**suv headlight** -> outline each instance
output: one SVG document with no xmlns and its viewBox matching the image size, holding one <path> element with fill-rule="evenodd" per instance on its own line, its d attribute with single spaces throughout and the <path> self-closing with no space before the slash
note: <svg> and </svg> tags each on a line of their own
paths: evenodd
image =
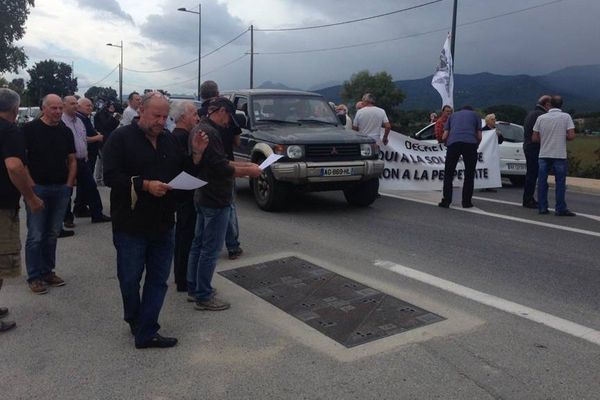
<svg viewBox="0 0 600 400">
<path fill-rule="evenodd" d="M 360 145 L 361 156 L 365 157 L 369 157 L 373 155 L 373 146 L 369 143 L 364 143 Z"/>
<path fill-rule="evenodd" d="M 303 156 L 304 151 L 303 150 L 302 146 L 296 145 L 291 145 L 287 147 L 287 149 L 286 153 L 288 158 L 293 159 L 301 159 Z"/>
</svg>

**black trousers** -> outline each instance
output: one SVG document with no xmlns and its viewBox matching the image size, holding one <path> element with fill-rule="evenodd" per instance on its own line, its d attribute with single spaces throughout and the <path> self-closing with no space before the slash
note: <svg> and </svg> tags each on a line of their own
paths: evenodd
<svg viewBox="0 0 600 400">
<path fill-rule="evenodd" d="M 447 147 L 445 166 L 443 190 L 443 196 L 442 203 L 451 204 L 452 200 L 452 185 L 457 164 L 459 159 L 461 155 L 465 166 L 464 172 L 464 176 L 462 196 L 462 205 L 471 204 L 473 192 L 475 171 L 477 162 L 477 152 L 478 144 L 456 142 Z"/>
<path fill-rule="evenodd" d="M 524 145 L 524 151 L 526 159 L 526 172 L 523 196 L 523 204 L 525 205 L 533 201 L 534 201 L 534 196 L 538 174 L 539 166 L 538 162 L 540 149 L 540 145 L 532 143 Z"/>
<path fill-rule="evenodd" d="M 196 213 L 192 199 L 179 202 L 176 209 L 175 245 L 174 256 L 174 274 L 175 280 L 178 290 L 185 290 L 187 287 L 187 268 L 190 249 L 194 238 L 196 218 Z"/>
</svg>

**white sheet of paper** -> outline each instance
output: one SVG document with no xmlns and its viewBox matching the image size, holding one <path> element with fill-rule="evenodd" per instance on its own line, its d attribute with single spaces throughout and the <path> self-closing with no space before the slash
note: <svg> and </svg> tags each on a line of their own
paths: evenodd
<svg viewBox="0 0 600 400">
<path fill-rule="evenodd" d="M 259 166 L 260 169 L 263 170 L 270 166 L 272 164 L 279 160 L 279 159 L 283 157 L 283 155 L 271 154 L 267 159 L 262 162 Z"/>
<path fill-rule="evenodd" d="M 207 184 L 207 182 L 194 177 L 186 172 L 182 172 L 178 175 L 171 181 L 167 184 L 174 189 L 185 190 L 193 190 L 201 187 Z"/>
</svg>

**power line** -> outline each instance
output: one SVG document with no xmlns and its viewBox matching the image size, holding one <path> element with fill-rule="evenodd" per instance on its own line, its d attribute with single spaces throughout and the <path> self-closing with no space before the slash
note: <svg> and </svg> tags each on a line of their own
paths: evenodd
<svg viewBox="0 0 600 400">
<path fill-rule="evenodd" d="M 299 54 L 321 52 L 337 50 L 360 47 L 383 43 L 421 36 L 441 32 L 447 32 L 449 28 L 449 27 L 411 34 L 393 38 L 375 41 L 365 42 L 357 44 L 327 48 L 303 50 L 287 51 L 259 52 L 254 53 L 258 55 L 284 55 Z M 565 1 L 566 0 L 554 0 L 552 1 L 529 7 L 493 16 L 467 22 L 457 25 L 461 27 L 472 25 L 483 22 L 519 13 Z"/>
<path fill-rule="evenodd" d="M 246 53 L 244 54 L 243 54 L 239 57 L 212 70 L 204 73 L 200 76 L 203 77 L 226 67 L 239 61 L 244 58 L 249 54 Z M 174 82 L 164 85 L 156 85 L 157 87 L 161 87 L 161 88 L 179 85 L 198 80 L 198 76 L 196 74 L 196 76 L 190 79 L 184 81 Z"/>
<path fill-rule="evenodd" d="M 80 90 L 84 88 L 89 88 L 98 84 L 102 82 L 112 75 L 117 69 L 119 66 L 118 64 L 114 69 L 109 72 L 106 76 L 98 81 L 78 89 Z"/>
<path fill-rule="evenodd" d="M 165 72 L 180 68 L 189 65 L 198 61 L 198 57 L 192 60 L 183 64 L 172 67 L 167 68 L 158 70 L 137 70 L 125 68 L 123 68 L 127 71 L 137 73 L 156 73 Z M 213 50 L 206 54 L 200 56 L 200 58 L 203 59 L 217 52 L 226 46 L 230 44 L 238 39 L 248 32 L 248 29 L 247 29 L 232 39 Z"/>
<path fill-rule="evenodd" d="M 255 29 L 256 31 L 269 32 L 295 31 L 304 30 L 315 29 L 336 26 L 358 22 L 378 18 L 395 14 L 412 10 L 420 8 L 437 3 L 444 1 L 445 0 L 434 0 L 429 2 L 385 13 L 367 17 L 351 20 L 334 23 L 319 25 L 304 27 L 289 28 Z"/>
</svg>

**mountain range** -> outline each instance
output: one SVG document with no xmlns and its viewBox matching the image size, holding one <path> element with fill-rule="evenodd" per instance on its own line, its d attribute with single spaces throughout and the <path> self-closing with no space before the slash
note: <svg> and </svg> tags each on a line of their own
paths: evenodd
<svg viewBox="0 0 600 400">
<path fill-rule="evenodd" d="M 501 75 L 484 72 L 475 74 L 455 74 L 454 89 L 455 105 L 460 106 L 468 104 L 476 108 L 483 108 L 495 105 L 508 104 L 521 106 L 527 109 L 532 108 L 538 98 L 544 94 L 561 94 L 564 99 L 564 109 L 579 112 L 600 111 L 600 65 L 590 65 L 569 67 L 543 75 L 536 76 L 526 75 Z M 424 78 L 411 80 L 399 80 L 394 82 L 396 86 L 400 88 L 406 96 L 400 108 L 406 110 L 422 109 L 427 110 L 435 110 L 441 107 L 441 99 L 439 95 L 431 85 L 432 75 Z M 328 82 L 320 85 L 315 85 L 308 89 L 323 95 L 328 101 L 332 101 L 337 104 L 342 102 L 340 95 L 342 84 L 335 84 L 325 87 L 333 82 Z M 277 89 L 291 89 L 282 83 L 266 82 L 259 87 Z"/>
</svg>

